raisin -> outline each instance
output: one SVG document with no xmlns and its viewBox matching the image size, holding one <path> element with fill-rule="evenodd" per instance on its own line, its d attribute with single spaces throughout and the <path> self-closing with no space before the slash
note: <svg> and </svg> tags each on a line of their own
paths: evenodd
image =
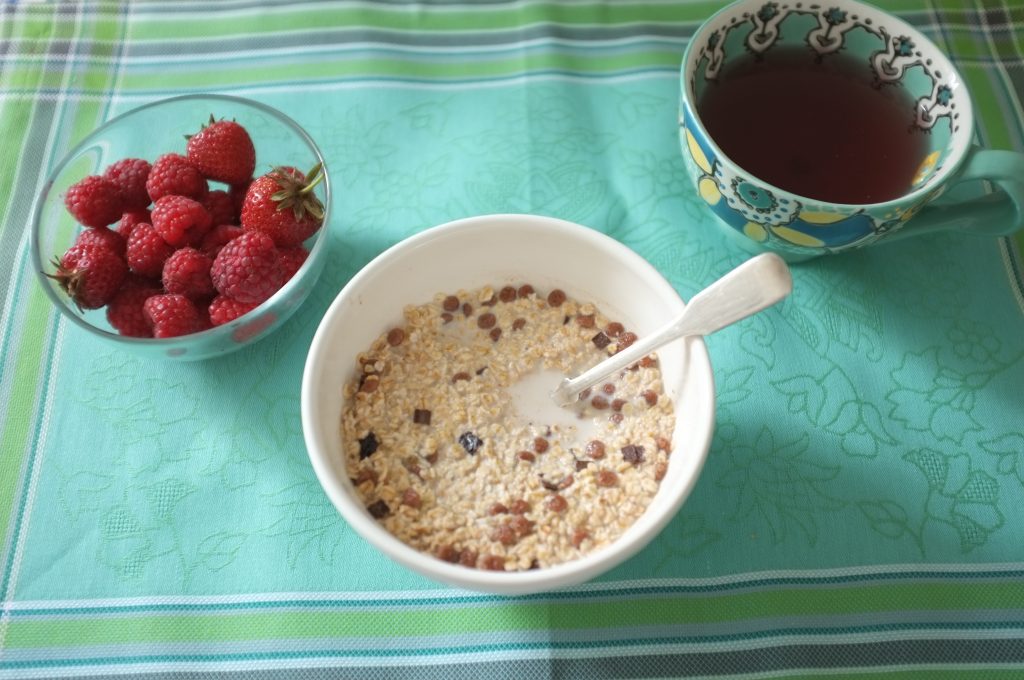
<svg viewBox="0 0 1024 680">
<path fill-rule="evenodd" d="M 595 346 L 599 349 L 603 349 L 607 347 L 611 342 L 610 338 L 602 331 L 600 331 L 595 335 L 591 339 Z"/>
<path fill-rule="evenodd" d="M 483 569 L 497 571 L 503 571 L 505 568 L 505 558 L 497 555 L 487 555 L 483 557 L 482 564 Z"/>
<path fill-rule="evenodd" d="M 550 491 L 557 491 L 559 487 L 557 483 L 549 481 L 544 479 L 543 475 L 539 475 L 541 481 L 541 485 L 546 489 Z"/>
<path fill-rule="evenodd" d="M 644 461 L 644 447 L 639 445 L 633 445 L 631 444 L 621 448 L 623 459 L 631 464 L 636 465 Z"/>
<path fill-rule="evenodd" d="M 616 337 L 624 331 L 624 327 L 621 323 L 617 322 L 611 322 L 606 326 L 605 331 L 608 336 L 613 338 Z"/>
<path fill-rule="evenodd" d="M 464 371 L 461 371 L 453 375 L 452 379 L 452 383 L 455 383 L 459 381 L 467 381 L 471 379 L 470 374 Z"/>
<path fill-rule="evenodd" d="M 631 346 L 638 338 L 637 334 L 630 332 L 624 332 L 617 340 L 616 351 L 619 352 Z M 631 367 L 631 370 L 636 370 L 635 368 Z"/>
<path fill-rule="evenodd" d="M 491 515 L 504 514 L 508 512 L 508 508 L 503 504 L 499 502 L 495 502 L 490 506 L 488 510 L 488 514 Z"/>
<path fill-rule="evenodd" d="M 523 451 L 518 452 L 517 457 L 522 460 L 530 462 L 535 462 L 536 458 L 533 452 L 523 450 Z"/>
<path fill-rule="evenodd" d="M 502 330 L 499 326 L 491 329 L 489 335 L 493 342 L 497 342 L 500 338 L 502 334 Z"/>
<path fill-rule="evenodd" d="M 580 327 L 585 328 L 593 328 L 595 325 L 594 314 L 588 315 L 577 315 L 577 323 Z"/>
<path fill-rule="evenodd" d="M 360 386 L 359 391 L 365 393 L 372 393 L 378 388 L 380 380 L 378 376 L 374 375 L 366 375 L 364 378 Z"/>
<path fill-rule="evenodd" d="M 618 481 L 618 475 L 613 471 L 604 469 L 597 472 L 595 479 L 597 485 L 603 487 L 611 487 L 616 485 Z"/>
<path fill-rule="evenodd" d="M 574 483 L 574 477 L 571 473 L 564 478 L 557 484 L 557 489 L 562 490 L 566 489 Z"/>
<path fill-rule="evenodd" d="M 471 316 L 473 312 L 473 306 L 467 302 L 462 304 L 462 311 L 465 317 Z"/>
<path fill-rule="evenodd" d="M 451 313 L 445 312 L 440 315 L 444 324 L 446 324 L 452 321 L 454 317 Z"/>
<path fill-rule="evenodd" d="M 656 444 L 658 449 L 666 452 L 670 452 L 671 448 L 671 442 L 667 437 L 657 436 L 655 439 Z"/>
<path fill-rule="evenodd" d="M 564 512 L 568 507 L 568 503 L 564 497 L 559 494 L 554 494 L 547 500 L 547 506 L 551 511 L 559 513 Z"/>
<path fill-rule="evenodd" d="M 457 560 L 459 564 L 465 567 L 474 568 L 476 567 L 478 556 L 477 552 L 468 549 L 464 549 L 459 552 Z"/>
<path fill-rule="evenodd" d="M 616 425 L 621 423 L 624 418 L 622 414 L 618 412 L 613 412 L 609 417 L 609 421 Z"/>
<path fill-rule="evenodd" d="M 493 307 L 497 302 L 497 297 L 492 293 L 491 297 L 486 300 L 481 302 L 482 306 Z"/>
<path fill-rule="evenodd" d="M 586 455 L 593 459 L 600 459 L 604 457 L 606 452 L 605 444 L 599 440 L 592 440 L 586 444 L 584 451 Z"/>
<path fill-rule="evenodd" d="M 413 508 L 420 508 L 422 501 L 418 492 L 410 486 L 402 493 L 402 504 L 406 505 Z"/>
<path fill-rule="evenodd" d="M 529 284 L 524 284 L 518 288 L 517 294 L 519 298 L 527 298 L 535 292 L 533 287 Z"/>
<path fill-rule="evenodd" d="M 399 328 L 393 328 L 388 332 L 386 340 L 389 345 L 393 347 L 397 347 L 403 343 L 405 339 L 405 333 L 403 329 Z"/>
<path fill-rule="evenodd" d="M 431 465 L 435 465 L 438 461 L 439 457 L 439 452 L 435 451 L 424 457 Z"/>
<path fill-rule="evenodd" d="M 578 549 L 582 545 L 583 541 L 589 538 L 589 534 L 588 530 L 584 527 L 579 527 L 575 529 L 572 538 L 572 543 L 574 547 Z"/>
<path fill-rule="evenodd" d="M 610 395 L 614 393 L 616 389 L 615 385 L 611 383 L 605 383 L 601 389 L 605 394 Z"/>
<path fill-rule="evenodd" d="M 522 515 L 531 510 L 530 503 L 522 499 L 517 499 L 512 501 L 509 507 L 509 511 L 513 514 L 518 515 Z"/>
<path fill-rule="evenodd" d="M 561 289 L 554 289 L 549 294 L 547 298 L 548 304 L 553 307 L 558 307 L 565 302 L 567 296 Z"/>
<path fill-rule="evenodd" d="M 426 409 L 414 409 L 413 422 L 417 424 L 429 425 L 431 424 L 432 412 Z"/>
<path fill-rule="evenodd" d="M 415 456 L 407 456 L 402 461 L 402 465 L 409 473 L 419 477 L 420 473 L 419 459 Z"/>
<path fill-rule="evenodd" d="M 384 500 L 378 500 L 367 507 L 368 512 L 376 519 L 381 519 L 387 516 L 390 512 L 390 508 Z"/>
<path fill-rule="evenodd" d="M 359 456 L 360 460 L 364 460 L 377 451 L 379 444 L 378 440 L 373 432 L 369 432 L 366 437 L 358 440 L 360 448 L 359 449 Z"/>
<path fill-rule="evenodd" d="M 503 302 L 511 302 L 515 300 L 517 296 L 517 292 L 515 288 L 511 286 L 505 286 L 500 290 L 499 295 L 499 299 Z"/>
<path fill-rule="evenodd" d="M 653 356 L 649 355 L 642 358 L 639 362 L 640 367 L 648 368 L 652 367 L 656 365 L 656 360 Z"/>
<path fill-rule="evenodd" d="M 661 481 L 664 477 L 667 472 L 667 463 L 664 461 L 660 461 L 655 465 L 655 470 L 654 477 L 655 481 Z"/>
<path fill-rule="evenodd" d="M 378 476 L 375 470 L 371 468 L 362 468 L 358 473 L 356 477 L 352 480 L 355 485 L 358 486 L 368 481 L 375 485 L 378 480 Z"/>
<path fill-rule="evenodd" d="M 520 317 L 515 319 L 512 324 L 513 331 L 520 330 L 525 327 L 526 323 L 525 319 Z"/>
<path fill-rule="evenodd" d="M 496 323 L 496 317 L 493 313 L 487 312 L 479 316 L 477 320 L 477 324 L 480 329 L 488 329 L 494 327 Z"/>
<path fill-rule="evenodd" d="M 436 556 L 443 561 L 454 563 L 459 560 L 459 552 L 451 544 L 446 544 L 439 547 L 436 553 Z"/>
<path fill-rule="evenodd" d="M 649 407 L 650 406 L 655 406 L 658 401 L 658 394 L 652 390 L 645 390 L 641 395 Z"/>
<path fill-rule="evenodd" d="M 448 295 L 444 300 L 442 304 L 443 309 L 447 312 L 453 312 L 459 309 L 460 303 L 459 298 L 453 295 Z"/>
<path fill-rule="evenodd" d="M 535 524 L 521 515 L 517 515 L 512 517 L 508 522 L 508 525 L 515 533 L 520 538 L 531 533 Z"/>
<path fill-rule="evenodd" d="M 580 392 L 578 399 L 582 401 L 588 399 L 592 391 L 592 388 L 589 387 Z"/>
<path fill-rule="evenodd" d="M 508 523 L 503 523 L 495 527 L 489 538 L 493 541 L 499 542 L 503 545 L 510 546 L 516 543 L 518 538 L 514 530 L 510 527 Z"/>
<path fill-rule="evenodd" d="M 543 453 L 547 451 L 549 447 L 549 442 L 545 438 L 541 437 L 535 437 L 533 444 L 533 448 L 535 452 L 539 454 Z"/>
<path fill-rule="evenodd" d="M 614 399 L 611 404 L 612 410 L 616 412 L 620 412 L 625 405 L 626 401 L 622 399 Z"/>
<path fill-rule="evenodd" d="M 591 400 L 591 405 L 594 409 L 603 410 L 608 408 L 609 404 L 608 400 L 601 396 L 594 396 Z"/>
<path fill-rule="evenodd" d="M 483 440 L 471 431 L 467 431 L 460 435 L 458 441 L 468 454 L 474 455 L 483 444 Z"/>
</svg>

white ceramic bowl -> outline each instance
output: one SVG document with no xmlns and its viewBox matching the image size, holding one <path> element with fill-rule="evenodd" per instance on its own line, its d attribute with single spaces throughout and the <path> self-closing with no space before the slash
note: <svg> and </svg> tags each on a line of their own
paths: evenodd
<svg viewBox="0 0 1024 680">
<path fill-rule="evenodd" d="M 679 313 L 685 305 L 673 288 L 650 264 L 619 242 L 592 229 L 552 218 L 524 215 L 493 215 L 464 219 L 426 230 L 395 245 L 374 259 L 345 286 L 327 311 L 312 342 L 303 374 L 301 408 L 304 437 L 311 461 L 323 489 L 346 521 L 368 542 L 399 563 L 434 580 L 462 588 L 502 594 L 523 594 L 576 584 L 595 577 L 637 553 L 672 519 L 694 486 L 707 455 L 714 424 L 714 388 L 712 371 L 703 339 L 694 338 L 678 341 L 658 352 L 666 392 L 675 402 L 677 423 L 667 474 L 647 511 L 615 542 L 580 559 L 550 567 L 520 572 L 497 572 L 466 568 L 417 551 L 388 533 L 363 507 L 345 471 L 340 423 L 343 406 L 343 384 L 354 376 L 357 355 L 386 329 L 401 323 L 403 306 L 429 302 L 435 293 L 527 282 L 542 290 L 560 287 L 572 298 L 595 303 L 608 317 L 618 319 L 642 337 Z"/>
</svg>

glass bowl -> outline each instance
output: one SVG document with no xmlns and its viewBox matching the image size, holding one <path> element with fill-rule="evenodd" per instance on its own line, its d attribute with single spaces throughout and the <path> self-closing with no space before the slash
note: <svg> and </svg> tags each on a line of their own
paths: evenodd
<svg viewBox="0 0 1024 680">
<path fill-rule="evenodd" d="M 291 118 L 264 104 L 228 95 L 205 94 L 180 96 L 153 102 L 113 118 L 92 132 L 57 164 L 36 200 L 31 227 L 31 258 L 44 291 L 63 315 L 79 328 L 125 350 L 144 357 L 189 360 L 205 359 L 228 353 L 262 339 L 285 322 L 309 294 L 323 270 L 329 243 L 323 231 L 329 227 L 331 203 L 330 179 L 324 158 L 313 139 Z M 101 174 L 107 166 L 122 158 L 144 158 L 152 163 L 160 154 L 185 152 L 185 136 L 197 132 L 211 117 L 236 121 L 248 130 L 255 146 L 257 176 L 276 166 L 293 166 L 305 172 L 317 163 L 324 163 L 324 178 L 315 189 L 326 210 L 321 228 L 303 244 L 310 253 L 301 268 L 268 301 L 231 322 L 197 333 L 171 338 L 154 339 L 121 336 L 107 321 L 105 308 L 81 311 L 48 274 L 53 272 L 52 258 L 62 256 L 83 229 L 65 209 L 63 197 L 69 187 L 87 175 Z M 211 189 L 224 187 L 211 182 Z"/>
</svg>

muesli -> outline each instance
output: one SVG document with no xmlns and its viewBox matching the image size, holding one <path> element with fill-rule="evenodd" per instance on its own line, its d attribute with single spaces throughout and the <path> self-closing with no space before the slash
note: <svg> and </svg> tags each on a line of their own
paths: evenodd
<svg viewBox="0 0 1024 680">
<path fill-rule="evenodd" d="M 581 304 L 556 289 L 543 294 L 526 284 L 436 295 L 430 303 L 404 308 L 404 325 L 386 330 L 359 359 L 357 376 L 345 386 L 346 405 L 341 423 L 347 472 L 367 510 L 392 534 L 416 549 L 467 567 L 496 570 L 522 570 L 544 567 L 575 559 L 610 543 L 638 519 L 653 498 L 666 471 L 675 417 L 672 402 L 665 396 L 657 359 L 651 354 L 607 382 L 583 393 L 572 409 L 558 409 L 547 396 L 563 375 L 574 374 L 633 343 L 637 336 L 587 303 Z"/>
</svg>

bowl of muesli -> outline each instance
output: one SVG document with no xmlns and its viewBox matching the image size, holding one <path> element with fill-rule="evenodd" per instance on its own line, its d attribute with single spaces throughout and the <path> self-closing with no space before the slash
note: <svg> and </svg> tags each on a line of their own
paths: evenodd
<svg viewBox="0 0 1024 680">
<path fill-rule="evenodd" d="M 527 215 L 490 215 L 457 220 L 419 233 L 386 250 L 349 281 L 327 311 L 312 341 L 303 376 L 301 403 L 304 436 L 311 463 L 326 494 L 349 525 L 368 542 L 399 563 L 434 580 L 467 589 L 504 594 L 538 592 L 588 581 L 637 553 L 673 518 L 694 486 L 704 464 L 714 425 L 714 384 L 708 353 L 701 337 L 677 340 L 583 393 L 571 407 L 557 407 L 550 395 L 564 376 L 575 375 L 657 329 L 686 306 L 675 290 L 648 262 L 621 243 L 593 229 L 553 218 Z"/>
</svg>

